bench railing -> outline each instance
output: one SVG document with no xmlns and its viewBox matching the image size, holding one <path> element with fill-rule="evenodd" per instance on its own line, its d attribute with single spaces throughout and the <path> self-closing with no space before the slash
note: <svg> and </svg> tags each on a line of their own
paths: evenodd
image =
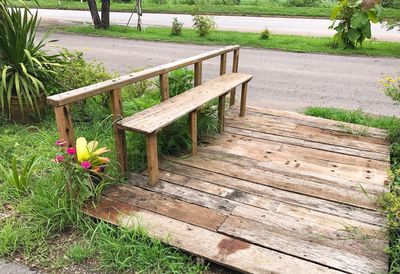
<svg viewBox="0 0 400 274">
<path fill-rule="evenodd" d="M 121 94 L 121 89 L 125 86 L 140 82 L 158 76 L 160 81 L 160 90 L 162 101 L 169 99 L 169 82 L 168 73 L 174 70 L 192 65 L 194 65 L 194 85 L 197 86 L 202 83 L 202 73 L 203 61 L 220 56 L 220 75 L 225 74 L 227 65 L 227 54 L 233 52 L 232 72 L 238 72 L 239 54 L 239 45 L 229 46 L 214 50 L 195 56 L 179 60 L 163 65 L 147 69 L 88 86 L 59 94 L 47 97 L 47 103 L 53 106 L 54 108 L 59 138 L 64 140 L 70 146 L 75 146 L 75 141 L 73 124 L 69 105 L 88 98 L 105 93 L 110 93 L 113 123 L 123 117 L 122 101 Z M 235 90 L 231 90 L 230 105 L 235 104 Z M 118 136 L 119 132 L 114 125 L 115 139 L 118 140 L 124 139 Z"/>
</svg>

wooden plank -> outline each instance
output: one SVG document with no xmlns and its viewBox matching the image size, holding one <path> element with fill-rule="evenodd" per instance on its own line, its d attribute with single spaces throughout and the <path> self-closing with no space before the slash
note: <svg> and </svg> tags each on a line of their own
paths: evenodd
<svg viewBox="0 0 400 274">
<path fill-rule="evenodd" d="M 193 155 L 197 153 L 198 144 L 197 143 L 198 134 L 197 131 L 197 109 L 189 114 L 189 120 L 190 134 L 192 142 L 191 152 Z"/>
<path fill-rule="evenodd" d="M 224 126 L 225 112 L 225 94 L 221 96 L 219 96 L 218 105 L 218 119 L 219 131 L 221 134 L 224 130 Z"/>
<path fill-rule="evenodd" d="M 228 196 L 233 200 L 239 199 L 242 195 L 246 200 L 244 203 L 257 206 L 262 205 L 262 206 L 270 204 L 265 202 L 261 199 L 264 197 L 274 201 L 283 202 L 298 207 L 302 207 L 331 215 L 379 226 L 386 220 L 383 215 L 371 210 L 367 210 L 321 199 L 274 188 L 272 187 L 218 173 L 170 161 L 162 161 L 160 167 L 160 179 L 192 188 L 224 197 Z M 231 195 L 234 193 L 238 193 L 239 190 L 240 195 Z"/>
<path fill-rule="evenodd" d="M 227 133 L 265 140 L 276 142 L 283 144 L 288 144 L 292 145 L 318 149 L 348 155 L 360 157 L 375 160 L 387 162 L 389 159 L 389 155 L 381 154 L 368 151 L 362 151 L 358 149 L 338 146 L 314 142 L 295 138 L 276 135 L 259 132 L 247 129 L 245 126 L 231 123 L 227 119 L 227 121 L 226 130 Z"/>
<path fill-rule="evenodd" d="M 222 75 L 226 73 L 227 58 L 227 54 L 225 53 L 226 54 L 222 54 L 220 58 L 220 75 Z"/>
<path fill-rule="evenodd" d="M 195 64 L 196 63 L 207 60 L 225 53 L 239 49 L 238 44 L 233 46 L 229 46 L 217 49 L 198 55 L 180 60 L 156 67 L 133 73 L 113 79 L 85 87 L 47 97 L 47 103 L 53 106 L 62 106 L 88 98 L 112 90 L 116 89 L 151 78 L 171 71 L 180 68 Z"/>
<path fill-rule="evenodd" d="M 368 224 L 358 221 L 353 218 L 345 218 L 318 211 L 311 208 L 305 208 L 298 204 L 290 204 L 271 199 L 261 196 L 251 194 L 243 191 L 237 190 L 227 187 L 222 187 L 214 184 L 173 173 L 161 171 L 160 176 L 161 180 L 170 183 L 187 187 L 222 197 L 239 203 L 231 214 L 238 208 L 248 205 L 249 211 L 257 212 L 257 208 L 263 211 L 268 211 L 269 213 L 265 215 L 269 218 L 270 214 L 276 214 L 277 218 L 297 219 L 295 222 L 301 222 L 304 224 L 311 224 L 318 227 L 324 227 L 333 231 L 344 230 L 348 227 L 356 228 L 361 234 L 375 237 L 381 239 L 384 234 L 380 234 L 381 226 L 384 222 L 383 216 L 381 216 L 379 224 L 375 225 Z M 153 191 L 160 191 L 160 187 L 156 187 Z M 197 201 L 191 201 L 193 204 Z"/>
<path fill-rule="evenodd" d="M 235 73 L 239 72 L 238 71 L 239 59 L 239 49 L 238 49 L 234 51 L 233 56 L 232 72 Z M 237 89 L 233 88 L 230 93 L 230 106 L 233 106 L 235 103 L 236 90 Z"/>
<path fill-rule="evenodd" d="M 96 207 L 90 206 L 83 210 L 89 215 L 101 219 L 113 224 L 129 228 L 133 227 L 142 226 L 146 228 L 150 235 L 158 238 L 167 243 L 195 255 L 204 257 L 211 261 L 245 273 L 258 273 L 262 274 L 269 273 L 343 273 L 314 263 L 261 247 L 223 235 L 164 216 L 144 210 L 141 210 L 128 204 L 114 201 L 103 198 Z"/>
<path fill-rule="evenodd" d="M 74 147 L 75 145 L 74 131 L 73 127 L 71 114 L 68 105 L 64 105 L 66 106 L 56 107 L 54 109 L 56 122 L 59 136 L 59 139 L 65 141 L 67 146 L 70 147 Z"/>
<path fill-rule="evenodd" d="M 250 107 L 249 111 L 263 115 L 266 118 L 274 118 L 280 120 L 284 117 L 286 121 L 290 121 L 298 124 L 325 129 L 344 132 L 348 129 L 352 129 L 356 131 L 361 131 L 365 128 L 367 133 L 370 137 L 380 138 L 383 139 L 387 139 L 387 131 L 381 129 L 369 127 L 366 128 L 365 126 L 332 120 L 318 117 L 309 116 L 295 112 L 265 108 L 254 107 Z"/>
<path fill-rule="evenodd" d="M 225 74 L 217 78 L 209 81 L 201 85 L 167 100 L 161 103 L 122 120 L 118 124 L 125 129 L 145 133 L 152 133 L 180 118 L 215 98 L 224 94 L 232 88 L 246 81 L 249 81 L 252 77 L 251 75 L 241 74 Z"/>
<path fill-rule="evenodd" d="M 239 204 L 233 201 L 203 192 L 192 189 L 171 184 L 161 180 L 157 186 L 152 187 L 148 186 L 147 181 L 147 176 L 139 174 L 131 173 L 128 177 L 128 183 L 131 185 L 140 187 L 149 190 L 154 191 L 156 188 L 158 193 L 162 193 L 174 198 L 179 199 L 186 202 L 196 204 L 207 208 L 212 209 L 222 214 L 227 215 L 231 213 L 234 208 Z"/>
<path fill-rule="evenodd" d="M 359 167 L 352 165 L 348 165 L 323 161 L 315 161 L 311 158 L 302 159 L 287 153 L 282 153 L 278 150 L 269 150 L 270 146 L 259 140 L 250 138 L 242 138 L 239 136 L 234 136 L 225 134 L 215 139 L 210 143 L 205 146 L 205 150 L 210 150 L 233 155 L 236 157 L 248 158 L 255 166 L 264 168 L 285 174 L 295 173 L 294 177 L 307 177 L 313 180 L 331 182 L 334 184 L 342 185 L 344 189 L 349 185 L 366 185 L 366 190 L 369 190 L 367 186 L 372 186 L 371 191 L 379 191 L 386 190 L 386 186 L 389 181 L 387 170 L 377 169 L 366 167 Z"/>
<path fill-rule="evenodd" d="M 248 89 L 248 82 L 246 82 L 242 84 L 241 98 L 240 107 L 240 112 L 239 116 L 242 117 L 244 117 L 245 116 L 246 108 L 247 95 Z"/>
<path fill-rule="evenodd" d="M 202 81 L 202 62 L 197 62 L 199 63 L 195 63 L 194 70 L 194 85 L 195 87 L 201 85 Z"/>
<path fill-rule="evenodd" d="M 389 145 L 386 140 L 361 136 L 356 136 L 342 132 L 330 131 L 325 131 L 317 128 L 307 127 L 305 129 L 303 125 L 298 125 L 293 129 L 284 129 L 276 128 L 270 124 L 263 125 L 264 119 L 263 117 L 258 117 L 251 114 L 244 119 L 239 116 L 230 114 L 227 121 L 230 125 L 235 126 L 239 125 L 255 131 L 281 136 L 289 137 L 321 143 L 359 149 L 365 151 L 375 152 L 386 155 L 389 155 Z M 373 141 L 382 141 L 379 144 Z M 281 123 L 285 122 L 283 118 L 280 122 Z"/>
<path fill-rule="evenodd" d="M 163 102 L 169 98 L 169 80 L 168 73 L 164 73 L 159 76 L 160 87 L 160 91 L 162 99 Z"/>
<path fill-rule="evenodd" d="M 152 191 L 148 191 L 131 185 L 118 185 L 104 191 L 103 195 L 114 201 L 118 201 L 130 204 L 143 209 L 147 210 L 194 225 L 210 230 L 215 231 L 222 224 L 225 219 L 225 215 L 222 214 L 210 209 L 193 204 L 181 201 Z"/>
<path fill-rule="evenodd" d="M 209 155 L 206 157 L 202 155 L 200 149 L 197 155 L 186 159 L 168 159 L 176 162 L 214 172 L 249 181 L 283 190 L 289 191 L 335 202 L 340 202 L 346 204 L 369 209 L 376 209 L 376 204 L 374 201 L 367 199 L 361 189 L 356 186 L 345 191 L 344 191 L 339 187 L 299 178 L 295 178 L 285 175 L 255 168 L 247 164 L 245 159 L 241 164 L 226 162 L 226 159 L 215 159 Z"/>
<path fill-rule="evenodd" d="M 158 168 L 158 163 L 157 134 L 148 134 L 150 135 L 146 135 L 147 157 L 147 164 L 148 168 L 147 168 L 149 176 L 148 181 L 149 185 L 153 186 L 157 184 L 158 182 L 159 171 Z"/>
<path fill-rule="evenodd" d="M 351 273 L 386 273 L 388 267 L 387 263 L 378 259 L 370 258 L 325 246 L 319 244 L 298 239 L 296 235 L 290 236 L 280 234 L 270 230 L 266 229 L 266 225 L 246 219 L 233 216 L 229 216 L 218 231 L 227 235 L 241 239 L 279 251 L 330 267 Z"/>
<path fill-rule="evenodd" d="M 127 165 L 127 156 L 126 139 L 124 130 L 119 129 L 116 122 L 123 118 L 123 114 L 121 92 L 120 88 L 110 91 L 111 103 L 112 117 L 114 134 L 117 159 L 121 172 L 126 172 L 128 168 Z"/>
</svg>

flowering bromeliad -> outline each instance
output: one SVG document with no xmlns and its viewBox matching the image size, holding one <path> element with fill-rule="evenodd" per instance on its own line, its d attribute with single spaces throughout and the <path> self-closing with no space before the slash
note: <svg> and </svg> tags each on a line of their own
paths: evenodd
<svg viewBox="0 0 400 274">
<path fill-rule="evenodd" d="M 76 141 L 76 148 L 73 147 L 65 148 L 66 142 L 62 140 L 56 141 L 56 145 L 60 147 L 62 154 L 57 154 L 54 160 L 57 163 L 61 163 L 65 161 L 67 156 L 72 156 L 77 158 L 78 165 L 83 169 L 88 170 L 99 173 L 103 172 L 106 164 L 109 163 L 109 158 L 100 156 L 109 151 L 104 147 L 98 149 L 98 141 L 92 141 L 88 143 L 84 137 L 79 137 Z"/>
</svg>

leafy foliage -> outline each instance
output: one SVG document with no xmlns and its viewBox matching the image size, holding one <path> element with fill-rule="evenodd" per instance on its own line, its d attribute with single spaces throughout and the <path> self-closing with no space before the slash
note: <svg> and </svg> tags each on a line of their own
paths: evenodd
<svg viewBox="0 0 400 274">
<path fill-rule="evenodd" d="M 27 7 L 19 8 L 14 7 L 8 0 L 0 0 L 0 71 L 1 75 L 0 90 L 0 107 L 4 112 L 8 108 L 8 115 L 11 116 L 10 107 L 12 96 L 17 96 L 22 115 L 24 106 L 30 107 L 33 111 L 40 115 L 37 103 L 37 98 L 46 91 L 44 83 L 50 80 L 56 73 L 52 70 L 59 65 L 58 55 L 48 55 L 44 50 L 47 40 L 50 33 L 46 33 L 42 39 L 36 43 L 35 39 L 39 21 L 37 12 L 32 15 Z"/>
<path fill-rule="evenodd" d="M 263 40 L 268 40 L 270 37 L 271 33 L 269 29 L 267 28 L 265 28 L 260 34 L 260 39 Z"/>
<path fill-rule="evenodd" d="M 18 165 L 17 160 L 14 156 L 11 162 L 11 166 L 8 166 L 0 162 L 0 179 L 5 182 L 13 186 L 18 192 L 22 193 L 26 193 L 31 182 L 35 167 L 37 164 L 38 160 L 36 156 L 32 156 L 29 160 L 24 163 L 20 168 Z"/>
<path fill-rule="evenodd" d="M 198 35 L 202 37 L 207 35 L 213 30 L 216 28 L 216 24 L 214 18 L 210 16 L 202 15 L 197 15 L 193 16 L 193 26 L 196 31 L 198 34 Z"/>
<path fill-rule="evenodd" d="M 182 33 L 183 23 L 178 21 L 177 17 L 174 17 L 172 22 L 171 35 L 177 36 L 181 36 Z"/>
<path fill-rule="evenodd" d="M 380 20 L 381 14 L 381 8 L 378 0 L 339 0 L 339 4 L 332 9 L 331 18 L 334 22 L 330 27 L 338 32 L 334 35 L 334 45 L 337 46 L 341 43 L 346 48 L 355 48 L 358 44 L 361 48 L 363 41 L 367 38 L 371 38 L 371 22 L 376 23 Z"/>
</svg>

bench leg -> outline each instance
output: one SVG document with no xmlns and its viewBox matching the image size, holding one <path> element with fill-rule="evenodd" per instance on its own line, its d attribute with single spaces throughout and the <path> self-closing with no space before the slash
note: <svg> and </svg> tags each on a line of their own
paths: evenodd
<svg viewBox="0 0 400 274">
<path fill-rule="evenodd" d="M 245 116 L 246 107 L 247 95 L 248 86 L 248 82 L 246 82 L 242 84 L 241 102 L 240 107 L 240 115 L 238 116 L 242 117 Z"/>
<path fill-rule="evenodd" d="M 226 95 L 224 94 L 219 97 L 218 108 L 218 116 L 219 128 L 221 134 L 224 130 L 224 124 L 225 106 L 225 101 Z"/>
<path fill-rule="evenodd" d="M 157 141 L 157 134 L 156 133 L 152 134 L 146 135 L 147 153 L 147 158 L 149 185 L 154 186 L 158 183 L 159 174 L 158 167 L 158 162 Z"/>
<path fill-rule="evenodd" d="M 231 90 L 230 95 L 230 106 L 233 106 L 235 103 L 236 90 L 235 88 Z"/>
<path fill-rule="evenodd" d="M 192 148 L 191 152 L 193 155 L 197 153 L 197 110 L 194 111 L 189 114 L 190 133 L 192 141 Z"/>
<path fill-rule="evenodd" d="M 120 166 L 120 170 L 122 174 L 123 173 L 127 172 L 127 156 L 126 137 L 125 130 L 115 127 L 115 139 L 116 147 L 117 159 Z"/>
</svg>

